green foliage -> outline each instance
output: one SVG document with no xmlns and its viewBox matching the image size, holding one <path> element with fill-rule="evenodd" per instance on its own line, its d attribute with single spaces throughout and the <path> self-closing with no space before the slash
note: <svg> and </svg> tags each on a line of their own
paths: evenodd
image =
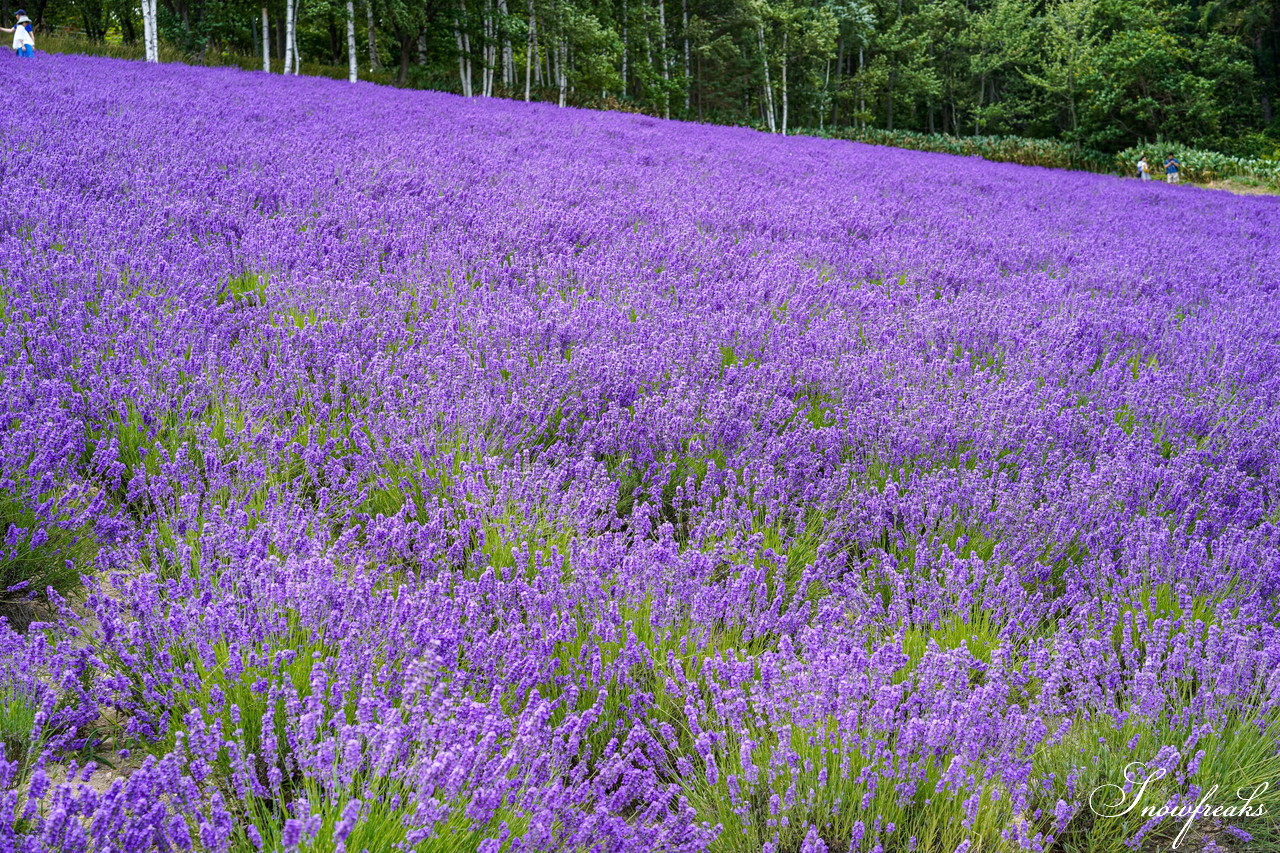
<svg viewBox="0 0 1280 853">
<path fill-rule="evenodd" d="M 310 780 L 298 788 L 306 803 L 310 816 L 320 818 L 316 835 L 293 849 L 300 853 L 333 853 L 340 849 L 355 851 L 407 851 L 411 853 L 476 853 L 483 848 L 498 853 L 507 853 L 528 828 L 529 818 L 512 807 L 499 807 L 492 818 L 484 822 L 473 821 L 466 816 L 467 800 L 452 803 L 447 818 L 432 838 L 410 845 L 406 840 L 415 826 L 414 817 L 419 811 L 414 797 L 409 795 L 401 783 L 385 778 L 374 778 L 343 786 L 322 786 Z M 302 816 L 293 811 L 285 812 L 276 802 L 251 797 L 233 802 L 258 831 L 262 847 L 251 841 L 241 825 L 233 838 L 232 853 L 257 853 L 261 850 L 283 850 L 283 832 L 286 819 Z M 344 847 L 340 847 L 336 832 L 344 817 L 351 817 Z M 484 841 L 499 835 L 504 824 L 510 835 L 497 847 Z"/>
<path fill-rule="evenodd" d="M 1198 149 L 1175 143 L 1156 143 L 1136 146 L 1115 154 L 1116 169 L 1126 174 L 1134 173 L 1139 158 L 1146 156 L 1156 178 L 1162 177 L 1164 157 L 1172 153 L 1179 162 L 1182 179 L 1195 182 L 1210 182 L 1224 179 L 1241 178 L 1252 179 L 1280 189 L 1280 158 L 1251 158 L 1231 156 L 1217 152 Z"/>
<path fill-rule="evenodd" d="M 1267 35 L 1280 27 L 1280 3 L 1236 0 L 976 0 L 680 0 L 535 0 L 531 3 L 484 4 L 453 0 L 430 8 L 400 0 L 368 0 L 355 16 L 359 76 L 376 82 L 521 97 L 580 105 L 759 127 L 786 133 L 797 127 L 834 128 L 842 135 L 887 131 L 986 137 L 972 153 L 1018 162 L 1091 169 L 1092 148 L 1110 153 L 1152 140 L 1174 139 L 1248 158 L 1274 153 L 1280 130 L 1270 104 L 1280 102 L 1280 43 Z M 238 0 L 192 0 L 161 11 L 161 59 L 261 69 L 260 6 L 245 6 Z M 139 57 L 141 28 L 136 10 L 118 0 L 68 0 L 43 12 L 41 49 Z M 300 3 L 299 32 L 305 74 L 346 77 L 345 7 L 327 0 Z M 282 8 L 270 3 L 272 70 L 281 66 L 278 29 Z M 1082 148 L 1039 149 L 1029 142 L 1045 140 L 1075 143 Z M 50 25 L 73 26 L 88 39 L 49 31 Z M 955 143 L 936 141 L 927 150 L 953 150 Z M 1017 138 L 1007 145 L 989 142 L 995 136 Z"/>
<path fill-rule="evenodd" d="M 36 723 L 39 707 L 34 697 L 28 691 L 16 686 L 0 687 L 0 746 L 3 750 L 3 759 L 10 762 L 17 761 L 19 779 L 40 748 L 40 738 L 34 736 L 37 728 Z"/>
<path fill-rule="evenodd" d="M 976 157 L 997 162 L 1009 162 L 1048 167 L 1101 172 L 1111 171 L 1113 167 L 1112 158 L 1076 144 L 1054 140 L 1006 136 L 955 136 L 947 134 L 927 134 L 904 130 L 892 131 L 870 128 L 863 130 L 852 128 L 842 128 L 822 135 L 879 145 Z"/>
<path fill-rule="evenodd" d="M 75 524 L 72 518 L 80 501 L 70 499 L 66 494 L 55 492 L 33 498 L 16 492 L 0 492 L 0 542 L 6 542 L 11 534 L 15 537 L 14 547 L 0 550 L 0 617 L 7 618 L 15 628 L 24 629 L 32 617 L 30 602 L 43 599 L 49 588 L 62 595 L 78 585 L 80 574 L 89 570 L 98 549 L 88 529 Z"/>
<path fill-rule="evenodd" d="M 216 302 L 220 305 L 225 304 L 229 299 L 233 304 L 251 307 L 256 306 L 260 307 L 266 305 L 267 276 L 253 273 L 246 272 L 238 276 L 228 279 L 224 287 L 219 290 L 216 296 Z"/>
</svg>

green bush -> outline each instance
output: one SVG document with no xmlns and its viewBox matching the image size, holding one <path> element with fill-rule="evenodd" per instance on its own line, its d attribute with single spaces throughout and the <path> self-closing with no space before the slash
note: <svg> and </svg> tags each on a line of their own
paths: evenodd
<svg viewBox="0 0 1280 853">
<path fill-rule="evenodd" d="M 1183 179 L 1194 182 L 1207 182 L 1231 178 L 1241 178 L 1254 180 L 1280 189 L 1280 160 L 1274 157 L 1264 158 L 1249 158 L 1233 156 L 1217 152 L 1197 149 L 1175 143 L 1155 143 L 1129 148 L 1117 154 L 1115 160 L 1117 170 L 1124 174 L 1135 174 L 1137 161 L 1145 154 L 1155 175 L 1163 174 L 1163 159 L 1171 152 L 1180 163 L 1180 173 Z"/>
<path fill-rule="evenodd" d="M 848 127 L 821 131 L 805 130 L 796 133 L 848 140 L 915 150 L 979 157 L 990 161 L 1097 172 L 1110 172 L 1114 167 L 1108 155 L 1081 146 L 1056 140 L 1009 136 L 955 136 L 947 134 L 928 134 L 911 131 Z"/>
</svg>

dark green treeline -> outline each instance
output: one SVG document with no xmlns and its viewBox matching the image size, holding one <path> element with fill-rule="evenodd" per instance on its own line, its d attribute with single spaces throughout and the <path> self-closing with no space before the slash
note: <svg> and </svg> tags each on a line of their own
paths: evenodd
<svg viewBox="0 0 1280 853">
<path fill-rule="evenodd" d="M 781 132 L 804 128 L 866 127 L 968 135 L 1008 134 L 1059 139 L 1106 151 L 1163 138 L 1253 157 L 1274 155 L 1280 134 L 1274 108 L 1280 97 L 1280 3 L 1243 0 L 769 0 L 354 0 L 356 48 L 361 74 L 383 75 L 394 82 L 460 92 L 629 109 L 660 116 L 752 125 Z M 286 0 L 160 0 L 160 27 L 164 41 L 195 57 L 212 48 L 260 54 L 264 4 L 269 22 L 265 40 L 273 57 L 280 57 Z M 48 28 L 70 27 L 92 39 L 140 40 L 142 28 L 133 0 L 31 0 L 26 9 Z M 344 65 L 348 49 L 346 0 L 298 0 L 299 42 L 304 61 Z"/>
</svg>

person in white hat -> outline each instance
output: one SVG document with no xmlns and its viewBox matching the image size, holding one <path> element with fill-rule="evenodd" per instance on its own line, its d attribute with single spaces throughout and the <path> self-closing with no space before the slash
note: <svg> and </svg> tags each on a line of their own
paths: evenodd
<svg viewBox="0 0 1280 853">
<path fill-rule="evenodd" d="M 20 9 L 15 13 L 16 23 L 13 28 L 0 27 L 0 32 L 13 32 L 12 46 L 18 57 L 34 57 L 34 41 L 31 22 L 24 10 Z"/>
</svg>

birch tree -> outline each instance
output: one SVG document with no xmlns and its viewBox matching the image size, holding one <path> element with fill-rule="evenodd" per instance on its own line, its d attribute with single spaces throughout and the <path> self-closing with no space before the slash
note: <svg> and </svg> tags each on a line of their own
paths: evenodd
<svg viewBox="0 0 1280 853">
<path fill-rule="evenodd" d="M 528 36 L 526 50 L 525 87 L 524 98 L 527 103 L 531 100 L 531 77 L 536 56 L 538 52 L 537 35 L 537 19 L 533 0 L 528 0 Z"/>
<path fill-rule="evenodd" d="M 691 85 L 691 52 L 689 32 L 689 21 L 688 0 L 681 0 L 682 14 L 682 23 L 683 55 L 684 65 L 683 69 L 684 83 L 684 110 L 686 114 L 690 111 Z"/>
<path fill-rule="evenodd" d="M 568 79 L 567 73 L 568 47 L 563 23 L 561 20 L 556 45 L 556 78 L 559 89 L 559 96 L 558 105 L 563 108 L 567 105 Z"/>
<path fill-rule="evenodd" d="M 657 0 L 659 19 L 659 48 L 660 74 L 663 81 L 663 117 L 670 119 L 670 75 L 667 42 L 667 31 L 665 15 L 665 0 Z"/>
<path fill-rule="evenodd" d="M 158 47 L 157 0 L 141 0 L 144 36 L 144 47 L 146 62 L 159 63 Z"/>
<path fill-rule="evenodd" d="M 262 29 L 263 34 L 262 41 L 262 49 L 263 71 L 270 74 L 270 33 L 268 11 L 265 5 L 261 7 Z"/>
<path fill-rule="evenodd" d="M 483 24 L 483 77 L 482 96 L 493 97 L 500 67 L 503 60 L 501 31 L 504 25 L 498 5 L 494 0 L 485 0 Z"/>
<path fill-rule="evenodd" d="M 759 55 L 763 72 L 763 92 L 762 107 L 765 114 L 766 123 L 770 133 L 776 133 L 777 129 L 774 108 L 773 93 L 765 35 L 764 22 L 762 18 L 757 18 L 757 28 Z"/>
<path fill-rule="evenodd" d="M 347 16 L 347 40 L 348 62 L 348 80 L 353 83 L 358 80 L 355 23 L 355 17 L 354 0 L 347 0 L 346 4 Z"/>
<path fill-rule="evenodd" d="M 510 17 L 507 0 L 499 0 L 498 4 L 499 22 L 501 37 L 502 77 L 504 89 L 509 93 L 515 86 L 514 56 L 509 25 Z"/>
<path fill-rule="evenodd" d="M 285 13 L 284 63 L 282 73 L 286 75 L 293 73 L 295 59 L 293 31 L 294 21 L 294 12 L 297 0 L 286 0 Z"/>
<path fill-rule="evenodd" d="M 526 101 L 537 95 L 565 106 L 620 95 L 633 107 L 653 115 L 728 122 L 752 121 L 775 133 L 791 134 L 801 127 L 880 127 L 928 132 L 1012 134 L 1061 138 L 1105 151 L 1161 135 L 1211 147 L 1270 145 L 1277 135 L 1262 118 L 1280 96 L 1280 38 L 1280 0 L 887 0 L 483 0 L 374 0 L 313 3 L 303 19 L 300 0 L 281 0 L 276 12 L 226 0 L 166 0 L 166 32 L 175 48 L 199 63 L 206 48 L 236 51 L 260 58 L 263 72 L 272 73 L 277 55 L 286 74 L 301 74 L 301 41 L 321 45 L 326 63 L 342 64 L 344 13 L 346 20 L 346 77 L 360 79 L 359 51 L 369 49 L 365 80 L 381 69 L 379 37 L 401 85 L 428 85 L 458 75 L 451 87 L 469 96 L 519 96 L 522 58 Z M 147 61 L 158 62 L 157 0 L 84 0 L 45 4 L 49 27 L 81 26 L 91 38 L 105 34 L 114 15 L 124 40 L 131 41 L 135 19 Z M 365 38 L 356 35 L 356 13 L 366 27 Z M 828 17 L 837 23 L 829 43 L 825 28 Z"/>
<path fill-rule="evenodd" d="M 459 0 L 459 8 L 454 20 L 454 31 L 458 54 L 458 66 L 460 83 L 463 95 L 468 98 L 473 96 L 470 35 L 466 25 L 467 12 L 464 0 Z"/>
<path fill-rule="evenodd" d="M 301 0 L 291 0 L 291 7 L 289 18 L 288 35 L 293 57 L 292 74 L 296 76 L 300 73 L 301 58 L 298 40 L 298 19 Z"/>
</svg>

